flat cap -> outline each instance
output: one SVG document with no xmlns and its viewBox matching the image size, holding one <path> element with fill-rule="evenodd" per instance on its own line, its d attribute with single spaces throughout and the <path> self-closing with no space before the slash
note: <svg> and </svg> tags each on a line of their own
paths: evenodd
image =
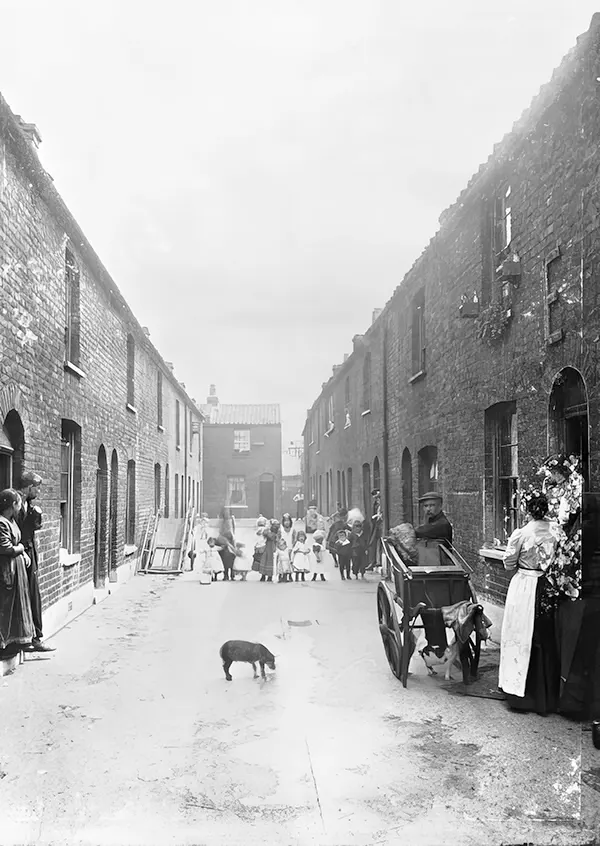
<svg viewBox="0 0 600 846">
<path fill-rule="evenodd" d="M 419 497 L 418 502 L 421 503 L 427 501 L 437 500 L 441 502 L 443 499 L 442 495 L 438 492 L 435 491 L 431 491 Z"/>
</svg>

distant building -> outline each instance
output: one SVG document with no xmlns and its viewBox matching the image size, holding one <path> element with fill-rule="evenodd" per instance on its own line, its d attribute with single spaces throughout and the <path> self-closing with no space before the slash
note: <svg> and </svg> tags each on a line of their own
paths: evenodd
<svg viewBox="0 0 600 846">
<path fill-rule="evenodd" d="M 220 404 L 216 392 L 215 385 L 211 385 L 207 402 L 203 409 L 207 420 L 203 426 L 204 448 L 204 510 L 212 517 L 216 517 L 223 506 L 228 506 L 236 518 L 256 518 L 260 513 L 267 517 L 279 516 L 281 512 L 282 474 L 282 441 L 279 404 Z"/>
<path fill-rule="evenodd" d="M 282 513 L 288 513 L 295 517 L 300 518 L 304 516 L 304 501 L 300 497 L 303 491 L 303 442 L 296 443 L 291 442 L 283 453 L 282 468 L 283 472 L 282 485 Z"/>
</svg>

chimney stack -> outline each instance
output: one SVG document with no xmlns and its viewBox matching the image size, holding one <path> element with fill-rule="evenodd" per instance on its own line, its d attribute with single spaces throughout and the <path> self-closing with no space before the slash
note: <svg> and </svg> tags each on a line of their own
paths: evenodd
<svg viewBox="0 0 600 846">
<path fill-rule="evenodd" d="M 384 309 L 380 308 L 376 308 L 373 310 L 372 319 L 372 323 L 374 323 L 380 315 Z"/>
<path fill-rule="evenodd" d="M 216 386 L 213 384 L 211 384 L 210 387 L 209 395 L 206 400 L 207 404 L 213 406 L 219 406 L 219 401 L 218 397 L 216 394 Z"/>
<path fill-rule="evenodd" d="M 21 130 L 36 149 L 39 148 L 42 139 L 38 129 L 34 123 L 26 123 L 20 115 L 14 115 L 19 125 Z"/>
</svg>

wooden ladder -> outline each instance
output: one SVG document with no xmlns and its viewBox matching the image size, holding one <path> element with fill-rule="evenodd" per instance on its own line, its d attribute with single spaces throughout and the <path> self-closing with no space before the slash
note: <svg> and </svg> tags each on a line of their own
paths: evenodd
<svg viewBox="0 0 600 846">
<path fill-rule="evenodd" d="M 147 573 L 152 564 L 152 560 L 154 556 L 158 526 L 160 517 L 160 512 L 150 513 L 147 521 L 139 567 L 138 572 Z"/>
</svg>

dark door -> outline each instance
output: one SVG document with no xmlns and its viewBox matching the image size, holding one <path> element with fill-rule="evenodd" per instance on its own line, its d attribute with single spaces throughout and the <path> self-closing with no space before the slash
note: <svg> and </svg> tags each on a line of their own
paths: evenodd
<svg viewBox="0 0 600 846">
<path fill-rule="evenodd" d="M 274 518 L 274 513 L 275 500 L 274 493 L 274 479 L 264 480 L 261 479 L 259 483 L 259 511 L 265 518 Z"/>
<path fill-rule="evenodd" d="M 105 449 L 101 447 L 98 454 L 98 463 L 96 477 L 96 508 L 94 562 L 94 584 L 95 588 L 103 587 L 106 574 L 107 530 L 107 498 L 108 476 L 107 463 Z"/>
<path fill-rule="evenodd" d="M 110 486 L 109 520 L 110 548 L 110 558 L 109 581 L 117 581 L 118 547 L 118 459 L 116 450 L 113 450 L 111 461 Z"/>
</svg>

